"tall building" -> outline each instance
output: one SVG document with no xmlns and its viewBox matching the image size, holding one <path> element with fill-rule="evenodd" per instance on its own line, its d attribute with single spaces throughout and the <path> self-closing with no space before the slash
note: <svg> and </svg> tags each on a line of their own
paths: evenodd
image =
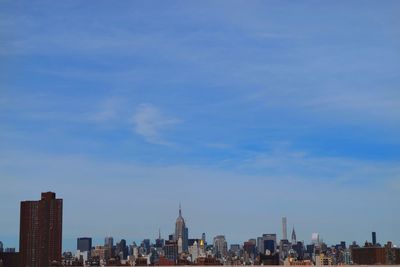
<svg viewBox="0 0 400 267">
<path fill-rule="evenodd" d="M 164 239 L 162 239 L 161 234 L 161 232 L 159 228 L 158 238 L 156 240 L 155 247 L 158 248 L 162 248 L 164 245 Z"/>
<path fill-rule="evenodd" d="M 286 217 L 282 217 L 282 238 L 283 240 L 287 240 L 287 219 Z"/>
<path fill-rule="evenodd" d="M 25 267 L 37 267 L 60 266 L 61 262 L 62 236 L 62 215 L 63 199 L 56 199 L 56 194 L 52 192 L 41 193 L 41 200 L 37 201 L 21 201 L 20 220 L 20 266 Z"/>
<path fill-rule="evenodd" d="M 296 244 L 297 243 L 297 239 L 294 227 L 293 228 L 291 237 L 292 243 L 292 244 Z"/>
<path fill-rule="evenodd" d="M 104 249 L 108 251 L 103 255 L 107 258 L 106 259 L 113 257 L 114 251 L 114 242 L 113 237 L 109 236 L 105 237 L 104 245 Z"/>
<path fill-rule="evenodd" d="M 3 252 L 3 244 L 0 240 L 0 253 Z"/>
<path fill-rule="evenodd" d="M 376 239 L 376 232 L 372 232 L 372 244 L 375 245 L 377 244 Z"/>
<path fill-rule="evenodd" d="M 86 251 L 90 252 L 92 248 L 92 238 L 86 237 L 80 237 L 82 238 L 77 238 L 77 250 L 82 251 L 80 252 L 84 252 Z"/>
<path fill-rule="evenodd" d="M 128 253 L 128 246 L 126 245 L 126 241 L 125 239 L 121 239 L 121 241 L 116 244 L 116 250 L 115 254 L 121 258 L 119 259 L 127 259 Z"/>
<path fill-rule="evenodd" d="M 113 237 L 105 237 L 104 246 L 111 248 L 112 248 L 114 244 L 113 239 Z"/>
<path fill-rule="evenodd" d="M 202 239 L 203 243 L 206 243 L 206 234 L 204 233 L 202 233 Z"/>
<path fill-rule="evenodd" d="M 200 240 L 198 239 L 189 239 L 188 246 L 189 253 L 192 262 L 195 262 L 197 259 L 201 254 L 200 244 Z"/>
<path fill-rule="evenodd" d="M 257 237 L 257 247 L 258 253 L 265 253 L 264 244 L 264 242 L 263 237 Z"/>
<path fill-rule="evenodd" d="M 177 219 L 176 220 L 174 241 L 178 241 L 180 237 L 182 240 L 182 248 L 183 252 L 187 252 L 188 250 L 188 230 L 186 227 L 184 219 L 182 216 L 181 205 L 179 205 L 179 215 Z"/>
<path fill-rule="evenodd" d="M 255 259 L 256 255 L 256 240 L 252 239 L 248 239 L 250 240 L 244 242 L 243 247 L 243 251 L 247 254 L 247 258 Z M 245 256 L 246 258 L 246 255 Z"/>
<path fill-rule="evenodd" d="M 164 253 L 165 257 L 166 258 L 173 261 L 173 262 L 177 262 L 176 261 L 178 257 L 178 246 L 176 241 L 171 241 L 167 240 L 165 243 L 165 245 L 163 248 Z"/>
<path fill-rule="evenodd" d="M 227 248 L 227 243 L 224 235 L 219 235 L 215 237 L 214 236 L 213 242 L 214 248 L 214 252 L 217 258 L 221 258 L 222 256 L 226 256 L 228 251 Z"/>
<path fill-rule="evenodd" d="M 268 249 L 269 253 L 273 253 L 276 251 L 277 243 L 277 239 L 276 234 L 264 234 L 263 237 L 264 248 L 264 252 L 265 254 Z"/>
<path fill-rule="evenodd" d="M 320 242 L 320 237 L 318 233 L 312 233 L 312 237 L 311 238 L 312 244 L 318 245 Z"/>
</svg>

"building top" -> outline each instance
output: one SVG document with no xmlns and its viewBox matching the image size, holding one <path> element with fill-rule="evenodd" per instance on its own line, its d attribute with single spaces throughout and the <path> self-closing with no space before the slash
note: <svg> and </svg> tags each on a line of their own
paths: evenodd
<svg viewBox="0 0 400 267">
<path fill-rule="evenodd" d="M 176 218 L 176 223 L 183 223 L 184 225 L 185 221 L 184 223 L 184 218 L 182 217 L 181 204 L 179 204 L 179 215 L 177 219 Z"/>
</svg>

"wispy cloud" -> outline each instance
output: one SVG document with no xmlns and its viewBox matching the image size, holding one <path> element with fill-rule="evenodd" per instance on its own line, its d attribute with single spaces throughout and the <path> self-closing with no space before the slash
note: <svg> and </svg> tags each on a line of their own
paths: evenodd
<svg viewBox="0 0 400 267">
<path fill-rule="evenodd" d="M 142 136 L 147 142 L 155 144 L 164 145 L 168 146 L 173 145 L 171 142 L 166 141 L 162 135 L 162 131 L 169 129 L 182 121 L 176 118 L 170 117 L 162 113 L 159 108 L 151 104 L 141 104 L 137 109 L 134 115 L 132 121 L 134 125 L 134 129 L 136 133 Z"/>
<path fill-rule="evenodd" d="M 101 103 L 99 104 L 98 109 L 94 112 L 87 115 L 87 119 L 90 121 L 97 123 L 102 123 L 112 121 L 117 119 L 121 116 L 122 110 L 124 107 L 124 102 L 121 98 L 115 97 L 110 97 L 112 98 L 108 98 Z"/>
</svg>

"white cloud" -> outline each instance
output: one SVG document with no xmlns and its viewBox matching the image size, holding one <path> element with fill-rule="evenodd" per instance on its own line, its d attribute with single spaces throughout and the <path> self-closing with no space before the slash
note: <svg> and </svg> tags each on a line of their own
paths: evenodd
<svg viewBox="0 0 400 267">
<path fill-rule="evenodd" d="M 97 111 L 88 115 L 88 120 L 93 122 L 100 123 L 108 122 L 109 121 L 118 119 L 121 115 L 122 110 L 124 106 L 123 104 L 124 104 L 122 99 L 117 97 L 111 97 L 102 102 L 99 106 Z"/>
<path fill-rule="evenodd" d="M 133 117 L 133 121 L 134 127 L 135 132 L 143 137 L 147 142 L 155 144 L 166 145 L 171 145 L 173 144 L 165 140 L 162 136 L 161 131 L 168 129 L 181 122 L 181 120 L 164 115 L 158 108 L 151 104 L 141 104 L 137 109 Z"/>
</svg>

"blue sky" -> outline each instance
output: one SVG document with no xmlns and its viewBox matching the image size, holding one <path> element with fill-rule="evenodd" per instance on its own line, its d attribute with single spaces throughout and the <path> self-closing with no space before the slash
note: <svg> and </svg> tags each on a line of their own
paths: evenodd
<svg viewBox="0 0 400 267">
<path fill-rule="evenodd" d="M 380 242 L 390 240 L 399 245 L 400 161 L 400 3 L 396 1 L 122 1 L 115 2 L 99 1 L 2 1 L 0 5 L 0 203 L 0 239 L 8 247 L 18 247 L 19 201 L 27 199 L 38 199 L 42 191 L 52 190 L 64 199 L 64 249 L 73 249 L 76 236 L 91 236 L 99 240 L 108 235 L 129 240 L 139 240 L 145 237 L 155 238 L 159 227 L 165 237 L 173 231 L 179 201 L 192 236 L 225 234 L 229 242 L 240 242 L 270 232 L 281 234 L 280 219 L 287 215 L 290 229 L 294 225 L 299 239 L 310 242 L 312 232 L 319 232 L 328 243 L 370 240 L 370 231 L 376 231 Z"/>
</svg>

